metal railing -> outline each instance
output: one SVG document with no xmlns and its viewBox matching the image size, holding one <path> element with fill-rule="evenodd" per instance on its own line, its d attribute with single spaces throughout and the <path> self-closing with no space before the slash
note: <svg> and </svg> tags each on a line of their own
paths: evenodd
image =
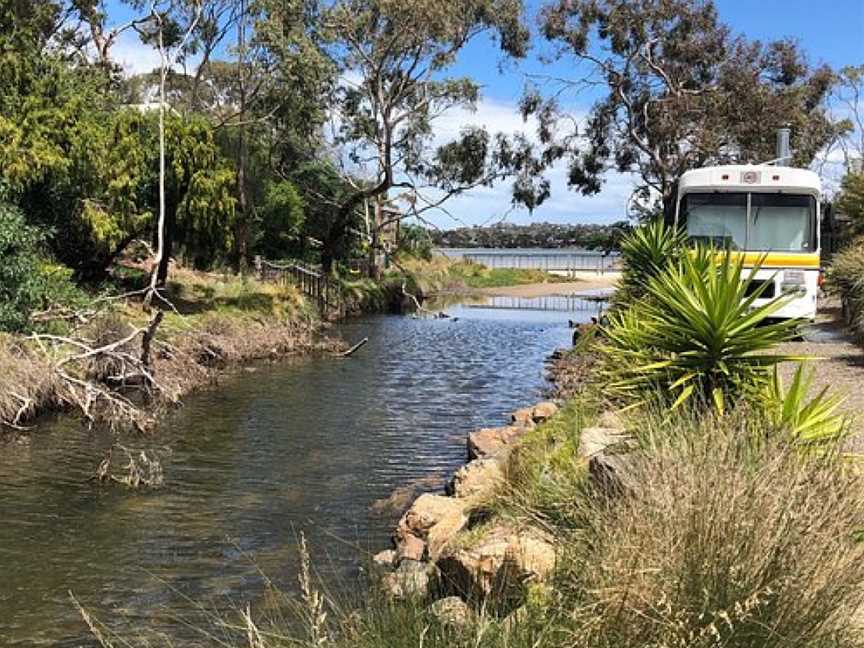
<svg viewBox="0 0 864 648">
<path fill-rule="evenodd" d="M 621 266 L 621 257 L 616 254 L 606 254 L 595 252 L 524 252 L 503 250 L 492 252 L 466 250 L 457 255 L 464 260 L 480 264 L 490 268 L 536 269 L 540 270 L 562 272 L 577 272 L 581 271 L 596 272 L 602 274 L 606 272 L 620 270 Z"/>
<path fill-rule="evenodd" d="M 292 283 L 305 295 L 316 303 L 321 313 L 330 317 L 342 318 L 345 314 L 345 306 L 340 285 L 334 280 L 329 277 L 318 267 L 294 260 L 282 263 L 273 263 L 256 255 L 254 262 L 256 277 L 260 280 L 280 284 Z"/>
</svg>

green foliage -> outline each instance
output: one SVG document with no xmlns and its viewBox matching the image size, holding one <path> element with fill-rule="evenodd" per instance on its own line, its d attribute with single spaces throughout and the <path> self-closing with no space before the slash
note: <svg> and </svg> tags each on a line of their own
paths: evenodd
<svg viewBox="0 0 864 648">
<path fill-rule="evenodd" d="M 684 253 L 686 237 L 685 233 L 666 225 L 662 219 L 656 219 L 631 231 L 621 239 L 620 248 L 624 265 L 622 276 L 615 297 L 615 303 L 620 305 L 634 302 L 645 294 L 649 282 L 666 268 L 670 262 L 675 262 Z"/>
<path fill-rule="evenodd" d="M 756 443 L 759 422 L 744 411 L 736 416 L 689 418 L 660 424 L 642 419 L 639 429 L 662 426 L 661 434 L 646 433 L 645 450 L 627 457 L 628 488 L 612 501 L 605 492 L 595 492 L 586 505 L 593 511 L 582 526 L 562 535 L 561 545 L 567 549 L 556 584 L 558 595 L 555 606 L 572 621 L 570 627 L 581 648 L 658 648 L 861 648 L 862 642 L 857 614 L 863 602 L 864 546 L 853 539 L 853 531 L 864 524 L 862 481 L 833 456 L 806 459 L 780 439 Z"/>
<path fill-rule="evenodd" d="M 714 405 L 719 410 L 734 402 L 752 385 L 764 383 L 770 376 L 770 368 L 788 357 L 766 353 L 773 346 L 792 337 L 797 323 L 793 320 L 765 323 L 788 299 L 783 295 L 762 306 L 754 306 L 766 286 L 752 286 L 758 266 L 744 275 L 743 258 L 734 261 L 728 252 L 718 260 L 714 251 L 702 248 L 669 263 L 661 273 L 649 280 L 645 287 L 646 298 L 621 312 L 613 312 L 604 333 L 609 338 L 603 349 L 606 363 L 605 374 L 611 394 L 630 401 L 639 401 L 657 390 L 671 400 L 674 408 L 692 398 Z"/>
<path fill-rule="evenodd" d="M 556 282 L 566 281 L 566 278 L 553 275 L 541 270 L 533 269 L 491 268 L 475 263 L 467 261 L 462 261 L 451 265 L 450 274 L 457 278 L 461 279 L 468 288 L 489 288 L 537 283 Z"/>
<path fill-rule="evenodd" d="M 0 331 L 23 331 L 32 328 L 30 316 L 33 311 L 57 304 L 64 306 L 80 306 L 87 298 L 71 283 L 71 271 L 65 267 L 45 261 L 43 255 L 44 236 L 39 229 L 27 224 L 23 214 L 13 206 L 0 201 L 0 297 Z"/>
<path fill-rule="evenodd" d="M 43 240 L 37 229 L 26 225 L 22 213 L 6 203 L 0 203 L 0 284 L 0 330 L 11 331 L 19 331 L 28 327 L 29 314 L 34 309 L 41 306 L 43 302 L 39 268 L 39 247 Z"/>
<path fill-rule="evenodd" d="M 257 211 L 259 230 L 255 247 L 258 252 L 268 258 L 281 258 L 289 256 L 290 251 L 296 247 L 297 240 L 303 230 L 305 215 L 305 201 L 293 183 L 285 180 L 271 184 L 268 188 L 264 203 Z"/>
<path fill-rule="evenodd" d="M 559 56 L 571 62 L 576 70 L 587 64 L 605 83 L 604 94 L 596 101 L 577 137 L 569 124 L 571 117 L 560 107 L 573 99 L 565 94 L 581 85 L 565 79 L 546 101 L 533 91 L 523 100 L 523 112 L 538 115 L 548 159 L 565 158 L 569 164 L 569 184 L 585 193 L 600 192 L 607 169 L 636 173 L 642 181 L 637 202 L 650 205 L 659 192 L 667 215 L 671 214 L 675 183 L 686 170 L 710 164 L 769 160 L 774 157 L 774 127 L 783 124 L 791 126 L 795 143 L 795 166 L 807 166 L 822 148 L 850 126 L 847 122 L 834 122 L 826 109 L 826 98 L 836 76 L 828 66 L 811 66 L 798 44 L 790 39 L 764 43 L 736 35 L 720 20 L 715 3 L 698 0 L 647 0 L 621 3 L 617 0 L 550 0 L 541 11 L 542 34 L 555 45 Z"/>
<path fill-rule="evenodd" d="M 841 184 L 841 192 L 836 200 L 835 205 L 837 211 L 845 215 L 851 219 L 853 231 L 858 234 L 864 234 L 864 172 L 850 172 L 845 175 Z"/>
<path fill-rule="evenodd" d="M 763 408 L 776 428 L 787 433 L 796 444 L 815 447 L 825 447 L 834 446 L 848 435 L 848 418 L 835 412 L 844 399 L 835 395 L 830 395 L 828 386 L 811 398 L 807 398 L 813 384 L 813 371 L 806 372 L 803 364 L 799 364 L 791 384 L 786 390 L 779 372 L 775 367 L 773 378 L 761 394 L 757 394 L 757 404 Z"/>
<path fill-rule="evenodd" d="M 398 254 L 406 254 L 424 260 L 431 260 L 432 256 L 433 243 L 428 230 L 422 226 L 409 223 L 402 223 L 400 227 Z"/>
</svg>

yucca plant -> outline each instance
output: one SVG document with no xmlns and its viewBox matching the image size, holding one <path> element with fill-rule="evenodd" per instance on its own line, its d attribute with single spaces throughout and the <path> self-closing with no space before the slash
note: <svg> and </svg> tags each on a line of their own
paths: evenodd
<svg viewBox="0 0 864 648">
<path fill-rule="evenodd" d="M 794 337 L 797 322 L 789 320 L 766 322 L 789 298 L 781 296 L 764 305 L 755 306 L 755 302 L 764 292 L 766 285 L 752 285 L 758 266 L 745 274 L 742 260 L 705 248 L 698 248 L 667 264 L 664 270 L 647 283 L 645 298 L 630 308 L 613 314 L 604 332 L 608 340 L 603 349 L 605 360 L 604 373 L 612 393 L 632 402 L 641 402 L 646 394 L 658 391 L 670 400 L 674 408 L 694 397 L 723 410 L 730 398 L 742 395 L 746 389 L 770 381 L 772 367 L 782 361 L 801 358 L 768 352 L 773 346 Z"/>
<path fill-rule="evenodd" d="M 669 262 L 678 259 L 685 249 L 685 234 L 681 231 L 666 225 L 662 219 L 657 219 L 635 229 L 622 239 L 621 252 L 624 263 L 622 275 L 615 298 L 615 303 L 620 306 L 635 302 L 644 294 L 651 279 L 661 273 Z"/>
<path fill-rule="evenodd" d="M 849 418 L 837 412 L 844 399 L 840 396 L 829 394 L 828 386 L 808 400 L 813 381 L 813 371 L 807 371 L 803 364 L 799 364 L 788 389 L 786 389 L 779 371 L 775 366 L 773 378 L 757 396 L 757 401 L 764 409 L 775 428 L 787 432 L 795 443 L 813 447 L 821 447 L 833 445 L 844 439 L 849 430 Z"/>
</svg>

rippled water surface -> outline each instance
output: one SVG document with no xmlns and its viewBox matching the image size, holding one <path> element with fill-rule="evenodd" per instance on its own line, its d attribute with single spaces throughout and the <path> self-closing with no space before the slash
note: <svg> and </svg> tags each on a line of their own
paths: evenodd
<svg viewBox="0 0 864 648">
<path fill-rule="evenodd" d="M 396 316 L 374 316 L 353 321 L 338 330 L 349 342 L 369 336 L 369 343 L 349 359 L 307 359 L 242 373 L 225 381 L 217 388 L 191 397 L 155 437 L 121 439 L 129 447 L 156 450 L 163 458 L 166 485 L 157 491 L 135 492 L 87 481 L 113 440 L 107 433 L 87 432 L 68 419 L 44 425 L 25 442 L 0 448 L 0 645 L 91 645 L 68 595 L 69 590 L 107 625 L 125 632 L 165 632 L 189 643 L 206 621 L 198 603 L 213 611 L 259 602 L 265 585 L 259 569 L 288 590 L 296 583 L 296 537 L 305 531 L 317 566 L 326 579 L 345 584 L 355 578 L 362 550 L 385 548 L 392 521 L 376 503 L 397 490 L 434 489 L 465 459 L 465 433 L 478 426 L 502 424 L 508 412 L 542 396 L 544 357 L 569 341 L 568 319 L 586 319 L 593 313 L 458 307 L 448 309 L 455 318 L 430 320 Z"/>
</svg>

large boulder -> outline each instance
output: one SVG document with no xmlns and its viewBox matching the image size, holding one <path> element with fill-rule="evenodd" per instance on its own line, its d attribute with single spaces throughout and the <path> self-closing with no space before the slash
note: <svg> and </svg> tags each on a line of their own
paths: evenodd
<svg viewBox="0 0 864 648">
<path fill-rule="evenodd" d="M 531 411 L 531 415 L 533 422 L 538 423 L 544 422 L 553 416 L 558 412 L 558 407 L 554 402 L 548 401 L 543 401 L 534 406 Z"/>
<path fill-rule="evenodd" d="M 457 470 L 448 486 L 448 493 L 459 498 L 468 498 L 481 499 L 486 498 L 498 490 L 505 481 L 504 471 L 500 461 L 496 458 L 487 458 L 471 461 Z"/>
<path fill-rule="evenodd" d="M 434 560 L 456 535 L 468 525 L 469 518 L 466 512 L 467 502 L 462 499 L 430 494 L 424 494 L 415 501 L 399 522 L 394 537 L 397 549 L 404 558 L 416 559 L 420 547 L 418 540 L 428 552 L 429 557 Z"/>
<path fill-rule="evenodd" d="M 467 503 L 447 496 L 427 493 L 417 498 L 399 521 L 398 528 L 403 528 L 423 539 L 432 527 L 446 518 L 459 514 L 463 514 Z"/>
<path fill-rule="evenodd" d="M 534 427 L 533 407 L 527 407 L 514 411 L 511 415 L 511 423 L 516 426 L 527 427 Z"/>
<path fill-rule="evenodd" d="M 436 562 L 441 574 L 441 584 L 444 591 L 452 593 L 477 604 L 487 603 L 500 614 L 504 614 L 524 603 L 527 584 L 548 578 L 555 566 L 556 554 L 552 541 L 536 530 L 517 530 L 508 526 L 500 525 L 491 529 L 474 545 L 445 552 Z"/>
<path fill-rule="evenodd" d="M 510 450 L 513 446 L 525 433 L 528 428 L 513 425 L 504 427 L 490 428 L 482 428 L 469 434 L 467 444 L 469 460 L 500 455 Z"/>
<path fill-rule="evenodd" d="M 592 427 L 583 429 L 580 438 L 580 454 L 588 460 L 590 477 L 602 487 L 612 493 L 617 492 L 630 487 L 628 476 L 630 469 L 631 456 L 629 454 L 635 445 L 634 439 L 621 429 L 614 428 Z"/>
<path fill-rule="evenodd" d="M 414 561 L 420 561 L 424 559 L 426 552 L 426 543 L 421 539 L 411 533 L 398 533 L 396 541 L 396 555 L 397 561 L 409 560 Z"/>
</svg>

